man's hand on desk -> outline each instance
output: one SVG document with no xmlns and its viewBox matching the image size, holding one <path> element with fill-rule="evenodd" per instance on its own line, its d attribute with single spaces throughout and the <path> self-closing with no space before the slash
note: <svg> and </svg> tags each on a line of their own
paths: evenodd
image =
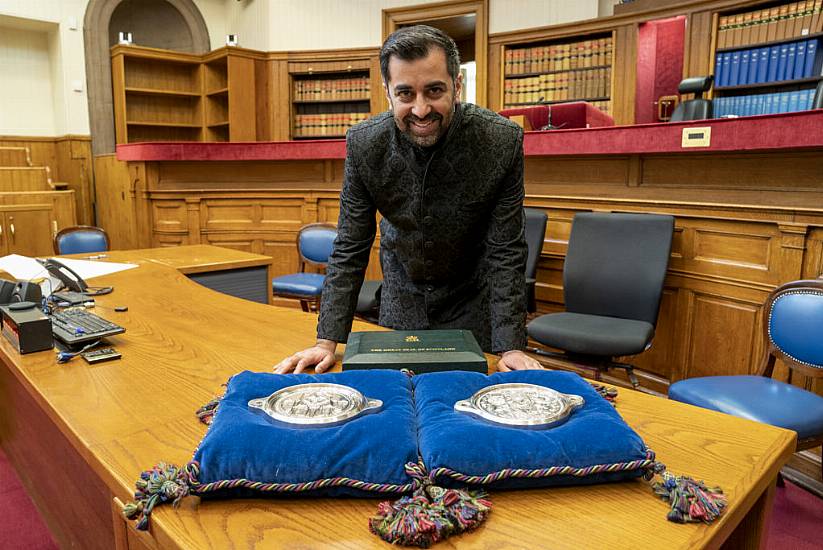
<svg viewBox="0 0 823 550">
<path fill-rule="evenodd" d="M 510 350 L 502 354 L 497 364 L 497 370 L 503 372 L 515 370 L 530 370 L 543 369 L 542 365 L 536 360 L 519 350 Z"/>
<path fill-rule="evenodd" d="M 274 367 L 274 372 L 278 374 L 285 374 L 290 372 L 299 373 L 310 367 L 315 366 L 315 373 L 323 373 L 335 364 L 335 352 L 337 343 L 330 340 L 318 339 L 317 343 L 312 347 L 298 352 L 293 355 L 286 358 Z"/>
</svg>

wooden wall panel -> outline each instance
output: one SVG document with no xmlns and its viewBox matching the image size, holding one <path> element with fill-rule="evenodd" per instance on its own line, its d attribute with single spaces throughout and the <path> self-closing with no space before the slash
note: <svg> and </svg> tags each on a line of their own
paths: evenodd
<svg viewBox="0 0 823 550">
<path fill-rule="evenodd" d="M 102 155 L 94 158 L 94 170 L 96 175 L 95 198 L 97 213 L 97 225 L 105 229 L 109 236 L 111 248 L 115 250 L 138 248 L 137 225 L 135 217 L 135 190 L 129 166 L 124 162 L 118 161 L 114 155 Z M 131 171 L 136 179 L 143 170 L 142 164 L 132 166 Z"/>
<path fill-rule="evenodd" d="M 755 343 L 760 327 L 760 306 L 730 299 L 724 296 L 695 294 L 693 298 L 688 346 L 685 355 L 687 359 L 682 378 L 713 375 L 748 374 L 754 373 L 759 363 L 755 353 Z M 729 327 L 733 327 L 733 338 Z"/>
</svg>

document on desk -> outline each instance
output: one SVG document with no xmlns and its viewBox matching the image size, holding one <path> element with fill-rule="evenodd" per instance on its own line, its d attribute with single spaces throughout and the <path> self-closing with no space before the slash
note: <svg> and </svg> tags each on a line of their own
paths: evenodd
<svg viewBox="0 0 823 550">
<path fill-rule="evenodd" d="M 85 280 L 126 270 L 137 267 L 137 264 L 82 260 L 65 258 L 59 258 L 59 261 L 74 271 Z M 34 258 L 13 254 L 0 258 L 0 269 L 20 280 L 30 280 L 48 276 L 48 271 Z"/>
</svg>

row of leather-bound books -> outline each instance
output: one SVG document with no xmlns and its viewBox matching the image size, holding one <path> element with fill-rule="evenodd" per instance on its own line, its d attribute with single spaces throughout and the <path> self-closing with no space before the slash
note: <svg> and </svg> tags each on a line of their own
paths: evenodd
<svg viewBox="0 0 823 550">
<path fill-rule="evenodd" d="M 294 80 L 293 101 L 324 101 L 347 100 L 368 100 L 370 96 L 370 82 L 368 78 L 363 78 Z"/>
<path fill-rule="evenodd" d="M 525 48 L 509 48 L 505 50 L 504 74 L 508 76 L 524 74 L 539 73 L 611 65 L 612 51 L 612 41 L 611 37 L 607 37 L 570 43 L 545 45 Z"/>
<path fill-rule="evenodd" d="M 369 118 L 370 113 L 326 113 L 322 114 L 296 114 L 294 117 L 294 130 L 293 137 L 306 137 L 343 136 L 351 126 Z"/>
<path fill-rule="evenodd" d="M 721 15 L 718 20 L 717 49 L 729 48 L 789 39 L 823 32 L 823 0 L 803 0 L 797 2 L 731 15 Z"/>
<path fill-rule="evenodd" d="M 544 74 L 532 77 L 504 80 L 504 103 L 508 105 L 513 104 L 528 104 L 543 101 L 549 102 L 579 99 L 606 97 L 610 95 L 611 68 L 600 68 L 581 71 L 568 71 Z"/>
</svg>

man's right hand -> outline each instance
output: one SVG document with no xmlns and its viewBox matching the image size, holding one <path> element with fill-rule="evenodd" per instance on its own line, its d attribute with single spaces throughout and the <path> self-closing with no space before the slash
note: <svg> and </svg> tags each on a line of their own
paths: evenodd
<svg viewBox="0 0 823 550">
<path fill-rule="evenodd" d="M 330 340 L 318 339 L 315 346 L 306 349 L 284 359 L 274 367 L 274 372 L 278 374 L 285 374 L 291 372 L 300 373 L 314 365 L 316 373 L 323 373 L 335 364 L 335 352 L 337 343 Z"/>
</svg>

